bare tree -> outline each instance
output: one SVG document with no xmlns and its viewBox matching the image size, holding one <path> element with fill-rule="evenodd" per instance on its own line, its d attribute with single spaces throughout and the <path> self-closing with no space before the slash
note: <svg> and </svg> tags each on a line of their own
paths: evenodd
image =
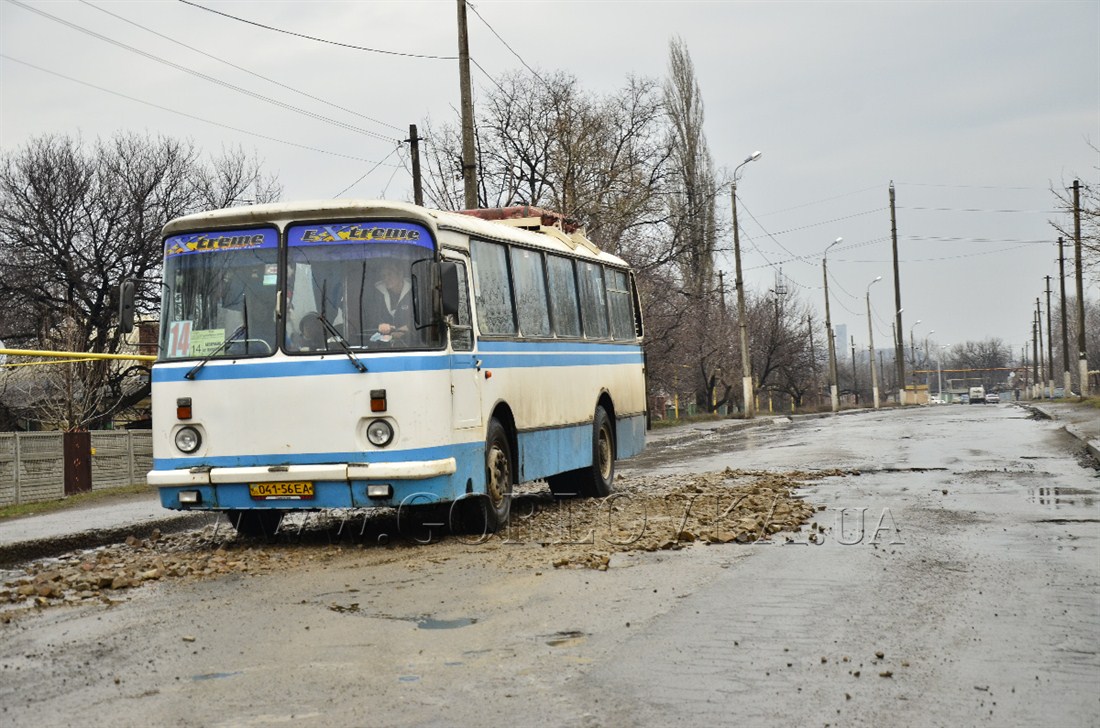
<svg viewBox="0 0 1100 728">
<path fill-rule="evenodd" d="M 1079 189 L 1083 268 L 1083 272 L 1094 280 L 1100 281 L 1100 187 L 1083 183 Z M 1049 221 L 1057 232 L 1072 244 L 1075 239 L 1074 210 L 1074 199 L 1071 182 L 1063 180 L 1060 187 L 1051 186 L 1051 192 L 1057 200 L 1057 206 L 1062 212 L 1062 217 Z M 1100 148 L 1090 142 L 1089 146 L 1095 154 L 1100 154 Z M 1100 167 L 1093 167 L 1094 171 L 1100 171 Z"/>
<path fill-rule="evenodd" d="M 81 139 L 65 136 L 41 136 L 0 160 L 0 299 L 6 302 L 7 314 L 0 322 L 0 340 L 27 348 L 61 347 L 94 353 L 119 353 L 124 342 L 115 324 L 118 283 L 127 278 L 138 282 L 139 302 L 145 312 L 153 311 L 160 293 L 156 278 L 162 258 L 161 229 L 169 219 L 186 213 L 234 202 L 271 200 L 280 193 L 275 181 L 262 176 L 259 165 L 240 152 L 223 152 L 223 156 L 205 163 L 191 142 L 121 132 L 86 148 Z M 80 382 L 73 389 L 73 409 L 62 419 L 67 427 L 100 426 L 116 409 L 144 397 L 143 387 L 132 383 L 148 375 L 145 366 L 72 365 L 70 370 Z"/>
</svg>

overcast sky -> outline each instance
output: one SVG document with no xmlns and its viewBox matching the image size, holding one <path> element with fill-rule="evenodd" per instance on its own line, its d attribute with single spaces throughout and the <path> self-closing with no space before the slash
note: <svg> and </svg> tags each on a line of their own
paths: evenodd
<svg viewBox="0 0 1100 728">
<path fill-rule="evenodd" d="M 1099 184 L 1100 98 L 1100 2 L 716 2 L 666 1 L 481 2 L 469 16 L 475 88 L 492 84 L 488 76 L 523 68 L 571 72 L 591 92 L 611 93 L 630 75 L 664 77 L 670 37 L 680 35 L 692 55 L 705 104 L 707 136 L 716 166 L 731 169 L 755 149 L 764 156 L 743 168 L 739 189 L 743 265 L 748 288 L 762 293 L 773 289 L 781 268 L 787 292 L 823 309 L 821 254 L 838 236 L 845 239 L 828 254 L 833 318 L 866 346 L 865 293 L 874 277 L 884 278 L 870 289 L 877 346 L 889 347 L 894 306 L 887 187 L 895 183 L 905 336 L 944 345 L 999 336 L 1017 353 L 1030 338 L 1032 310 L 1048 276 L 1058 274 L 1053 186 Z M 459 98 L 457 61 L 368 52 L 328 45 L 233 20 L 182 2 L 35 2 L 0 0 L 0 150 L 14 152 L 37 134 L 78 134 L 88 141 L 124 129 L 187 137 L 208 151 L 239 145 L 258 157 L 284 184 L 284 200 L 353 197 L 411 200 L 411 180 L 397 147 L 411 123 L 454 119 Z M 455 1 L 241 2 L 194 1 L 203 6 L 272 27 L 342 43 L 422 56 L 456 56 Z M 345 128 L 288 110 L 188 73 L 181 67 L 344 124 Z M 719 265 L 732 270 L 732 242 L 725 242 Z M 270 81 L 308 93 L 311 99 Z"/>
</svg>

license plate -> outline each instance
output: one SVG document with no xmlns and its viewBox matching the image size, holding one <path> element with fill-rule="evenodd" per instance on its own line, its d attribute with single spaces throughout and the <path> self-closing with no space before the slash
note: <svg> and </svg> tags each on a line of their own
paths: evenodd
<svg viewBox="0 0 1100 728">
<path fill-rule="evenodd" d="M 314 495 L 314 483 L 308 482 L 285 482 L 253 483 L 249 484 L 249 492 L 252 499 L 260 500 L 277 499 L 286 499 L 299 500 L 312 499 Z"/>
</svg>

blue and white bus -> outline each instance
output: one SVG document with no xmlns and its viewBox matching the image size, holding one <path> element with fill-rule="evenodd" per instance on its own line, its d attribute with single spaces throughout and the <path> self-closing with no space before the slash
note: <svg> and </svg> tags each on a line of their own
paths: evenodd
<svg viewBox="0 0 1100 728">
<path fill-rule="evenodd" d="M 638 295 L 628 266 L 539 208 L 455 213 L 384 201 L 328 201 L 231 208 L 177 218 L 165 227 L 159 355 L 152 368 L 153 466 L 147 477 L 167 509 L 223 511 L 242 535 L 272 535 L 287 511 L 387 507 L 429 502 L 448 504 L 452 527 L 478 532 L 494 531 L 508 519 L 513 486 L 543 478 L 555 495 L 606 496 L 612 489 L 615 460 L 639 453 L 645 440 L 645 377 Z M 124 285 L 123 306 L 132 311 L 132 289 Z"/>
</svg>

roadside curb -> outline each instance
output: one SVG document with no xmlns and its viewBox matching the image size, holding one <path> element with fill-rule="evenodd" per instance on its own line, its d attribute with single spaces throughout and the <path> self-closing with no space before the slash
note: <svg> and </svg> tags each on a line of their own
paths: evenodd
<svg viewBox="0 0 1100 728">
<path fill-rule="evenodd" d="M 157 529 L 163 534 L 174 533 L 214 523 L 218 514 L 209 512 L 191 512 L 174 514 L 116 527 L 84 531 L 62 536 L 0 544 L 0 568 L 12 567 L 28 561 L 57 556 L 77 549 L 89 549 L 117 543 L 132 535 L 138 538 L 147 538 Z"/>
<path fill-rule="evenodd" d="M 1093 458 L 1100 462 L 1100 440 L 1090 440 L 1088 435 L 1074 425 L 1067 423 L 1064 427 L 1067 433 L 1080 440 L 1084 443 L 1087 450 Z"/>
</svg>

